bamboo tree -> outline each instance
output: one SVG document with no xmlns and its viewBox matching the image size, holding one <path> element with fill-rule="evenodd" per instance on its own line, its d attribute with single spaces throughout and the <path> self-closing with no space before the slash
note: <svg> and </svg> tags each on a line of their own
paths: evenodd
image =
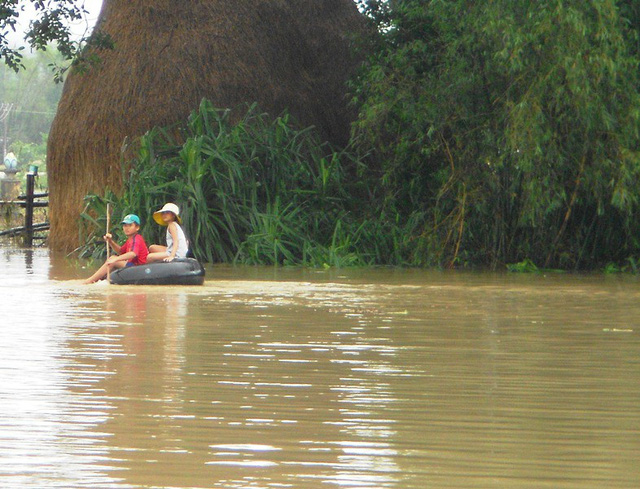
<svg viewBox="0 0 640 489">
<path fill-rule="evenodd" d="M 402 0 L 384 3 L 366 2 L 367 11 L 379 28 L 376 50 L 355 85 L 360 114 L 357 129 L 367 144 L 374 145 L 383 164 L 383 181 L 390 205 L 405 217 L 414 212 L 426 212 L 420 236 L 427 260 L 453 264 L 463 261 L 494 264 L 530 258 L 541 264 L 580 268 L 611 257 L 638 252 L 632 234 L 636 220 L 638 167 L 637 136 L 639 113 L 637 50 L 628 41 L 633 37 L 613 0 L 522 2 L 499 0 L 481 3 L 459 0 L 450 2 Z"/>
</svg>

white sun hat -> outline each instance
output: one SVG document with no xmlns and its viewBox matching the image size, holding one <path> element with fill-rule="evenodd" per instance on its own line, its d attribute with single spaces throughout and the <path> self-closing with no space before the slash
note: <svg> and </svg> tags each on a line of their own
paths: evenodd
<svg viewBox="0 0 640 489">
<path fill-rule="evenodd" d="M 162 219 L 162 212 L 169 212 L 173 213 L 176 217 L 176 221 L 180 224 L 182 223 L 179 214 L 179 207 L 175 204 L 171 203 L 167 203 L 159 210 L 153 213 L 153 217 L 156 223 L 162 226 L 168 226 Z"/>
</svg>

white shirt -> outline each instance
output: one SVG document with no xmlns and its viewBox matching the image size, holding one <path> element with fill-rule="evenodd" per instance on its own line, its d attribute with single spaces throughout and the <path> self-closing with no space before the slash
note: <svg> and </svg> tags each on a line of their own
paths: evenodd
<svg viewBox="0 0 640 489">
<path fill-rule="evenodd" d="M 188 246 L 185 234 L 180 225 L 176 222 L 171 222 L 167 228 L 166 236 L 167 248 L 167 254 L 169 255 L 172 253 L 174 244 L 169 228 L 174 224 L 178 235 L 178 244 L 176 253 L 175 258 L 185 258 L 188 250 Z"/>
</svg>

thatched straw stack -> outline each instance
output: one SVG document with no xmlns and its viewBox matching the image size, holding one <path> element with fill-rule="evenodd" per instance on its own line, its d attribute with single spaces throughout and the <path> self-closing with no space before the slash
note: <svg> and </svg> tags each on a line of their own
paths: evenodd
<svg viewBox="0 0 640 489">
<path fill-rule="evenodd" d="M 205 96 L 218 107 L 232 107 L 257 101 L 262 109 L 277 116 L 285 107 L 304 125 L 315 125 L 326 139 L 339 144 L 347 140 L 351 115 L 347 108 L 345 81 L 356 65 L 349 48 L 351 35 L 364 27 L 363 19 L 352 0 L 105 0 L 98 24 L 99 29 L 111 35 L 116 45 L 115 50 L 101 53 L 101 65 L 84 73 L 74 72 L 69 74 L 49 137 L 48 164 L 50 175 L 51 231 L 50 246 L 60 249 L 71 249 L 78 245 L 77 223 L 84 195 L 91 192 L 102 193 L 106 186 L 116 190 L 120 184 L 120 164 L 123 141 L 132 139 L 156 125 L 163 126 L 183 121 Z M 145 215 L 148 209 L 130 209 Z"/>
</svg>

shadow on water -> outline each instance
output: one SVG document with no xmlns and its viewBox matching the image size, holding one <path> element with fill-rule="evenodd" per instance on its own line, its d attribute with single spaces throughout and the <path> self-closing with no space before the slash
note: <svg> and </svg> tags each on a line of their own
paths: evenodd
<svg viewBox="0 0 640 489">
<path fill-rule="evenodd" d="M 538 276 L 405 270 L 330 270 L 210 267 L 204 287 L 125 287 L 79 284 L 89 272 L 41 249 L 29 253 L 0 249 L 0 261 L 5 269 L 0 284 L 5 301 L 3 327 L 0 333 L 0 474 L 16 482 L 16 487 L 319 487 L 327 484 L 347 488 L 532 488 L 639 487 L 640 366 L 637 318 L 640 288 L 634 278 L 591 275 Z"/>
</svg>

